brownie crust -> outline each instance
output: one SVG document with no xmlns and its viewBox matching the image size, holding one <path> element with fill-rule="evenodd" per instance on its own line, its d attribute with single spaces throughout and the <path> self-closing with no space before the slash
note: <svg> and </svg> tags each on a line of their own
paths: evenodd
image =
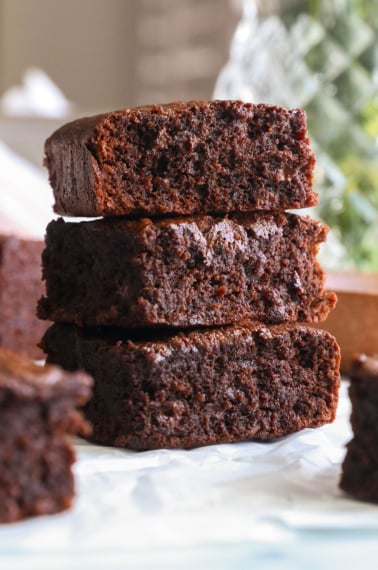
<svg viewBox="0 0 378 570">
<path fill-rule="evenodd" d="M 351 382 L 349 392 L 352 406 L 351 423 L 354 435 L 352 440 L 347 446 L 347 453 L 343 465 L 340 487 L 352 496 L 360 500 L 378 503 L 378 375 L 378 356 L 359 355 L 352 363 L 350 374 Z"/>
<path fill-rule="evenodd" d="M 89 433 L 89 426 L 76 407 L 84 404 L 90 396 L 92 380 L 84 373 L 68 373 L 55 366 L 40 367 L 33 361 L 9 351 L 1 349 L 0 355 L 0 523 L 17 521 L 32 516 L 56 513 L 70 507 L 74 494 L 74 482 L 71 466 L 75 459 L 74 451 L 66 436 Z"/>
<path fill-rule="evenodd" d="M 317 198 L 312 189 L 312 183 L 315 158 L 309 144 L 305 112 L 299 109 L 290 110 L 268 105 L 216 100 L 183 102 L 126 109 L 92 117 L 80 119 L 65 125 L 50 136 L 45 145 L 45 161 L 55 198 L 55 210 L 58 214 L 75 216 L 162 215 L 186 215 L 223 212 L 261 210 L 281 210 L 311 206 L 317 204 Z"/>
<path fill-rule="evenodd" d="M 287 435 L 302 429 L 320 426 L 334 420 L 338 398 L 340 353 L 335 339 L 325 331 L 303 326 L 266 326 L 257 324 L 172 334 L 160 339 L 139 340 L 126 330 L 98 330 L 91 333 L 71 325 L 54 325 L 46 333 L 42 343 L 48 362 L 57 363 L 68 369 L 83 368 L 95 378 L 94 396 L 86 408 L 86 414 L 93 426 L 92 442 L 139 450 L 162 448 L 191 448 L 205 445 L 254 439 L 267 440 Z"/>
<path fill-rule="evenodd" d="M 316 260 L 317 247 L 326 237 L 326 227 L 319 222 L 293 214 L 260 212 L 223 217 L 174 218 L 163 220 L 127 220 L 119 218 L 68 224 L 61 220 L 51 222 L 47 229 L 46 248 L 43 254 L 43 273 L 46 284 L 46 296 L 39 301 L 38 314 L 40 318 L 86 326 L 107 325 L 128 327 L 169 326 L 183 327 L 224 325 L 249 320 L 271 323 L 296 322 L 322 322 L 335 304 L 336 296 L 324 290 L 325 275 Z"/>
</svg>

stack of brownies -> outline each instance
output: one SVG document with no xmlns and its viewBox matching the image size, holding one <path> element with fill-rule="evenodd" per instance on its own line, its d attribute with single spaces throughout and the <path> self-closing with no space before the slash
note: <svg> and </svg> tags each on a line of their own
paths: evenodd
<svg viewBox="0 0 378 570">
<path fill-rule="evenodd" d="M 316 260 L 318 245 L 325 239 L 326 229 L 320 222 L 285 211 L 316 204 L 312 186 L 314 155 L 309 145 L 304 111 L 233 101 L 206 101 L 141 107 L 78 120 L 62 127 L 46 141 L 46 163 L 54 192 L 57 214 L 103 218 L 92 221 L 76 222 L 53 221 L 48 225 L 43 262 L 46 296 L 39 301 L 39 318 L 55 321 L 41 342 L 48 360 L 69 370 L 84 369 L 95 378 L 94 395 L 85 412 L 92 425 L 94 442 L 137 449 L 168 447 L 188 448 L 205 444 L 280 437 L 307 427 L 317 427 L 334 419 L 339 387 L 339 349 L 332 335 L 303 324 L 323 321 L 335 303 L 335 295 L 324 290 L 324 274 Z"/>
</svg>

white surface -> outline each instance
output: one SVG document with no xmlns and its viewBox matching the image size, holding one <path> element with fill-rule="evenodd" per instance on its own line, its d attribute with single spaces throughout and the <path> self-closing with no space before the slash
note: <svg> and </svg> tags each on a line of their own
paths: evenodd
<svg viewBox="0 0 378 570">
<path fill-rule="evenodd" d="M 308 430 L 272 443 L 250 443 L 212 446 L 188 451 L 155 451 L 138 453 L 94 446 L 81 441 L 77 443 L 78 461 L 75 467 L 79 494 L 71 512 L 0 527 L 0 569 L 20 568 L 82 568 L 249 568 L 252 561 L 264 562 L 263 568 L 304 568 L 334 568 L 342 563 L 344 568 L 376 568 L 378 549 L 378 507 L 348 499 L 338 488 L 341 465 L 345 452 L 344 444 L 351 438 L 349 423 L 349 401 L 343 384 L 337 421 L 333 424 L 316 430 Z"/>
</svg>

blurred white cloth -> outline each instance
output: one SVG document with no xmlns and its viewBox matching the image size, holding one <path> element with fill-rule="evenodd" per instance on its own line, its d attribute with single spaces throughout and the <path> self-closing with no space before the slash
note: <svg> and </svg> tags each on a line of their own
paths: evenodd
<svg viewBox="0 0 378 570">
<path fill-rule="evenodd" d="M 53 118 L 63 118 L 67 116 L 72 112 L 73 104 L 67 100 L 62 92 L 54 83 L 44 71 L 36 68 L 30 68 L 25 71 L 22 78 L 22 85 L 9 88 L 2 96 L 0 102 L 0 111 L 7 116 L 33 116 Z"/>
<path fill-rule="evenodd" d="M 47 172 L 38 168 L 17 154 L 5 144 L 0 131 L 0 233 L 15 234 L 21 237 L 42 239 L 44 235 L 46 226 L 53 216 L 53 193 L 48 183 Z M 22 84 L 8 89 L 2 96 L 0 100 L 0 113 L 5 117 L 33 117 L 67 119 L 72 111 L 73 107 L 72 103 L 67 100 L 62 92 L 42 70 L 35 68 L 31 68 L 26 70 L 22 78 Z M 41 144 L 40 154 L 42 163 L 43 148 Z"/>
<path fill-rule="evenodd" d="M 39 169 L 13 152 L 10 148 L 0 141 L 0 233 L 15 234 L 21 237 L 42 239 L 44 235 L 46 226 L 53 217 L 52 207 L 53 203 L 53 194 L 48 182 L 47 173 Z"/>
</svg>

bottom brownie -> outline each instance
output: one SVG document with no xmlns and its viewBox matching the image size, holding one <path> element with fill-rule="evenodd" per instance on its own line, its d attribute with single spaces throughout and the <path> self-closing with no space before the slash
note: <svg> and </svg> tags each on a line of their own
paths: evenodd
<svg viewBox="0 0 378 570">
<path fill-rule="evenodd" d="M 351 383 L 349 392 L 352 405 L 351 421 L 354 437 L 347 447 L 347 453 L 344 461 L 340 487 L 351 495 L 358 499 L 378 503 L 378 375 L 378 356 L 372 357 L 361 355 L 353 361 L 350 374 Z"/>
<path fill-rule="evenodd" d="M 0 350 L 0 522 L 13 522 L 30 516 L 54 513 L 70 507 L 74 493 L 74 483 L 71 466 L 75 458 L 72 446 L 67 439 L 67 434 L 89 434 L 88 426 L 81 413 L 74 408 L 86 402 L 89 398 L 91 382 L 87 375 L 80 373 L 69 374 L 54 366 L 42 367 L 7 350 Z"/>
<path fill-rule="evenodd" d="M 141 450 L 160 448 L 188 448 L 210 444 L 248 440 L 252 438 L 263 440 L 283 436 L 308 427 L 317 427 L 334 419 L 338 399 L 339 377 L 339 349 L 333 337 L 326 332 L 303 326 L 267 326 L 255 324 L 175 334 L 164 339 L 145 341 L 127 339 L 125 331 L 88 333 L 69 325 L 53 325 L 45 334 L 42 344 L 49 362 L 57 363 L 68 369 L 83 368 L 95 378 L 94 396 L 86 408 L 86 415 L 93 425 L 92 440 L 98 443 Z"/>
</svg>

